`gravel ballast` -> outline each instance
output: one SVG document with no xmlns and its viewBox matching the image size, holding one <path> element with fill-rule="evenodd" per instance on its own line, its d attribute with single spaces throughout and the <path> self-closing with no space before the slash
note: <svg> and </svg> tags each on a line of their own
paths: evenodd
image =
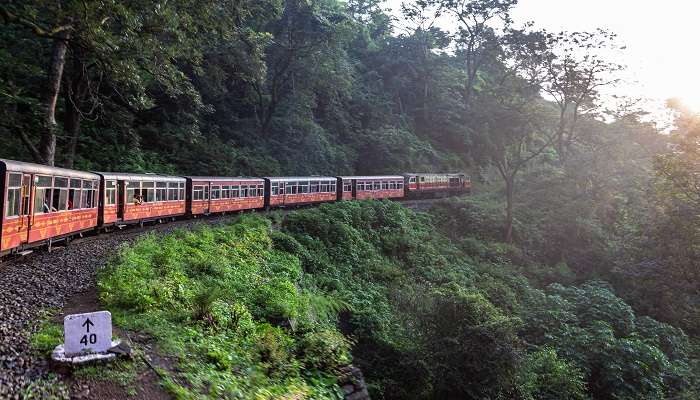
<svg viewBox="0 0 700 400">
<path fill-rule="evenodd" d="M 68 299 L 79 293 L 94 289 L 95 285 L 96 270 L 105 264 L 108 259 L 115 254 L 120 244 L 128 242 L 143 234 L 154 231 L 164 233 L 177 228 L 189 228 L 199 223 L 215 224 L 232 220 L 237 216 L 222 217 L 179 221 L 168 224 L 147 227 L 143 229 L 133 228 L 83 239 L 72 243 L 67 247 L 55 247 L 51 253 L 41 249 L 26 257 L 10 261 L 0 267 L 0 399 L 19 399 L 23 391 L 31 391 L 33 387 L 30 383 L 45 376 L 48 371 L 48 360 L 44 358 L 39 359 L 32 355 L 29 345 L 29 337 L 37 327 L 39 311 L 47 309 L 60 309 Z"/>
</svg>

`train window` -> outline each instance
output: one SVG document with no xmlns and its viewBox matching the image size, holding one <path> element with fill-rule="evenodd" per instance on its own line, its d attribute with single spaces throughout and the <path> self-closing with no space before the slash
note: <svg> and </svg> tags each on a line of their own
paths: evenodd
<svg viewBox="0 0 700 400">
<path fill-rule="evenodd" d="M 51 208 L 51 189 L 41 188 L 36 188 L 34 196 L 34 213 L 37 214 L 46 213 L 50 212 Z"/>
<path fill-rule="evenodd" d="M 22 198 L 21 177 L 21 174 L 9 174 L 8 187 L 8 193 L 6 207 L 6 217 L 15 217 L 20 215 L 20 211 Z"/>
<path fill-rule="evenodd" d="M 259 184 L 258 187 L 258 196 L 260 197 L 264 196 L 264 186 L 263 184 Z"/>
<path fill-rule="evenodd" d="M 247 185 L 241 185 L 240 188 L 240 192 L 239 190 L 240 197 L 244 197 L 242 198 L 248 197 L 248 189 L 249 189 Z"/>
<path fill-rule="evenodd" d="M 211 196 L 212 200 L 217 200 L 221 198 L 221 186 L 212 186 L 211 189 Z"/>
<path fill-rule="evenodd" d="M 231 186 L 231 198 L 236 198 L 240 197 L 240 187 L 235 185 L 233 186 Z"/>
<path fill-rule="evenodd" d="M 297 183 L 298 182 L 292 182 L 294 181 L 290 182 L 287 182 L 286 185 L 286 193 L 289 194 L 297 194 L 297 188 L 298 190 Z"/>
<path fill-rule="evenodd" d="M 381 184 L 381 189 L 383 190 L 387 190 L 389 188 L 388 181 L 382 181 Z"/>
<path fill-rule="evenodd" d="M 67 188 L 68 186 L 68 178 L 56 177 L 54 180 L 54 187 Z"/>
<path fill-rule="evenodd" d="M 204 192 L 203 199 L 205 200 L 209 200 L 209 193 L 210 189 L 208 185 L 205 185 L 204 188 Z"/>
<path fill-rule="evenodd" d="M 48 187 L 52 187 L 52 181 L 53 183 L 52 177 L 48 176 L 36 176 L 35 181 L 36 179 L 36 187 L 43 187 L 47 188 Z"/>
<path fill-rule="evenodd" d="M 198 186 L 200 185 L 196 186 L 193 186 L 193 200 L 201 200 L 205 199 L 203 197 L 204 190 L 203 186 Z"/>
<path fill-rule="evenodd" d="M 404 183 L 403 181 L 399 181 L 395 182 L 397 183 L 397 189 L 403 189 Z"/>
<path fill-rule="evenodd" d="M 34 197 L 34 213 L 47 213 L 53 210 L 51 202 L 52 200 L 52 188 L 53 178 L 49 176 L 35 176 L 36 187 Z"/>
<path fill-rule="evenodd" d="M 310 184 L 310 188 L 309 192 L 312 193 L 314 193 L 319 192 L 320 186 L 320 185 L 319 181 L 311 181 Z"/>
<path fill-rule="evenodd" d="M 336 192 L 336 181 L 332 181 L 330 182 L 329 191 L 332 193 Z"/>
<path fill-rule="evenodd" d="M 93 208 L 93 201 L 94 197 L 93 194 L 94 192 L 92 188 L 92 181 L 83 181 L 82 187 L 83 186 L 81 202 L 81 208 Z"/>
<path fill-rule="evenodd" d="M 114 181 L 105 181 L 105 205 L 112 205 L 116 204 L 116 182 Z"/>
<path fill-rule="evenodd" d="M 228 199 L 230 196 L 230 186 L 229 186 L 226 185 L 221 187 L 221 199 Z"/>
<path fill-rule="evenodd" d="M 126 202 L 129 203 L 134 203 L 135 201 L 136 196 L 141 196 L 141 182 L 127 182 L 126 189 Z"/>
<path fill-rule="evenodd" d="M 301 181 L 297 184 L 299 184 L 298 193 L 308 193 L 309 185 L 309 181 Z"/>
<path fill-rule="evenodd" d="M 69 182 L 68 178 L 55 177 L 54 182 L 54 188 L 52 198 L 52 204 L 56 211 L 65 211 L 68 207 L 68 190 Z"/>
<path fill-rule="evenodd" d="M 155 182 L 142 182 L 142 186 L 141 194 L 143 198 L 143 202 L 154 202 L 155 200 Z"/>
<path fill-rule="evenodd" d="M 180 182 L 179 185 L 179 195 L 178 200 L 183 201 L 181 200 L 185 200 L 185 184 L 184 182 Z"/>
<path fill-rule="evenodd" d="M 373 184 L 373 190 L 380 190 L 381 188 L 381 182 L 379 181 L 374 181 Z"/>
<path fill-rule="evenodd" d="M 170 201 L 178 200 L 178 183 L 170 182 L 166 185 L 168 186 L 167 196 L 167 200 Z"/>
<path fill-rule="evenodd" d="M 346 192 L 350 192 L 352 187 L 351 182 L 343 182 L 343 191 Z"/>
<path fill-rule="evenodd" d="M 167 182 L 156 182 L 156 201 L 158 202 L 167 201 Z"/>
<path fill-rule="evenodd" d="M 21 187 L 21 179 L 22 175 L 21 174 L 13 173 L 9 173 L 8 187 L 17 188 Z"/>
<path fill-rule="evenodd" d="M 279 195 L 279 183 L 275 182 L 271 182 L 270 189 L 270 194 L 273 196 Z"/>
</svg>

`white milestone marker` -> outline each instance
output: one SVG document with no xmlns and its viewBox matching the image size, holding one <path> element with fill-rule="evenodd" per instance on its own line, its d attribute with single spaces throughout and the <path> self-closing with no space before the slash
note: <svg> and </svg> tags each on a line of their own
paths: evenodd
<svg viewBox="0 0 700 400">
<path fill-rule="evenodd" d="M 105 352 L 112 347 L 112 334 L 111 313 L 107 311 L 96 312 L 70 315 L 65 316 L 64 321 L 65 352 L 67 356 L 71 356 L 81 353 L 100 353 Z"/>
</svg>

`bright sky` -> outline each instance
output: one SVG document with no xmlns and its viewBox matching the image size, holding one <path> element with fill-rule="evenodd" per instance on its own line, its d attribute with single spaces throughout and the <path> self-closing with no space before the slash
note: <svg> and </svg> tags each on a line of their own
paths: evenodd
<svg viewBox="0 0 700 400">
<path fill-rule="evenodd" d="M 520 0 L 513 13 L 516 22 L 534 21 L 536 26 L 551 31 L 593 30 L 600 27 L 608 29 L 618 34 L 620 44 L 627 46 L 619 61 L 629 67 L 624 76 L 626 82 L 615 90 L 621 94 L 634 97 L 644 97 L 660 102 L 672 97 L 679 98 L 696 111 L 700 111 L 700 0 Z M 398 12 L 402 0 L 388 0 L 387 5 Z"/>
</svg>

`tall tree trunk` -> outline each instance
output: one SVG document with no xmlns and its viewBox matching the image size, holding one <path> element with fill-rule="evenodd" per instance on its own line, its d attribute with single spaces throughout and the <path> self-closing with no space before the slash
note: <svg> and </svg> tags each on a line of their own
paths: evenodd
<svg viewBox="0 0 700 400">
<path fill-rule="evenodd" d="M 44 100 L 44 113 L 42 130 L 39 145 L 39 149 L 41 160 L 36 160 L 48 165 L 53 166 L 55 161 L 56 145 L 56 106 L 61 87 L 61 83 L 69 35 L 68 31 L 62 31 L 53 40 L 53 45 L 51 61 L 49 66 L 47 88 Z"/>
<path fill-rule="evenodd" d="M 69 71 L 65 73 L 64 86 L 64 95 L 66 107 L 63 124 L 64 131 L 69 139 L 67 153 L 65 160 L 65 166 L 70 169 L 74 166 L 77 149 L 77 145 L 80 134 L 82 115 L 81 109 L 85 104 L 87 91 L 85 70 L 81 55 L 78 49 L 73 49 L 73 57 L 72 67 Z"/>
<path fill-rule="evenodd" d="M 65 168 L 72 168 L 74 165 L 77 149 L 77 144 L 80 132 L 81 121 L 82 119 L 81 115 L 75 104 L 69 103 L 70 99 L 67 99 L 66 111 L 64 119 L 64 129 L 69 139 L 67 153 L 65 161 Z M 78 101 L 78 99 L 74 97 L 73 101 Z"/>
<path fill-rule="evenodd" d="M 514 189 L 514 176 L 505 176 L 506 190 L 506 215 L 505 226 L 504 239 L 506 243 L 512 243 L 513 237 L 513 211 Z"/>
</svg>

